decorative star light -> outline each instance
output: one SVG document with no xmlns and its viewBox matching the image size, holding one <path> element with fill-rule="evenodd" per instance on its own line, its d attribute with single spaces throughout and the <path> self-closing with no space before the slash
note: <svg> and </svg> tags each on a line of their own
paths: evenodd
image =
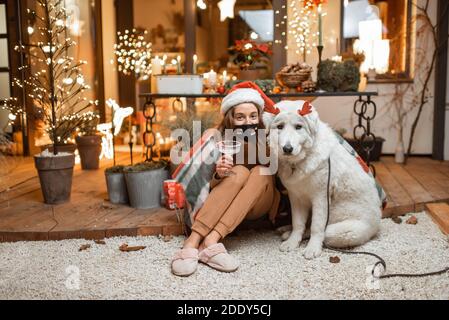
<svg viewBox="0 0 449 320">
<path fill-rule="evenodd" d="M 217 4 L 220 10 L 220 20 L 225 22 L 226 18 L 234 19 L 234 8 L 236 1 L 237 0 L 222 0 Z"/>
</svg>

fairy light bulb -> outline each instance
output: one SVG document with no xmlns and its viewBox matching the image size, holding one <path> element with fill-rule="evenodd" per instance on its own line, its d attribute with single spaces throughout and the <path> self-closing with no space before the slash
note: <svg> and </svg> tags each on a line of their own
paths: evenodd
<svg viewBox="0 0 449 320">
<path fill-rule="evenodd" d="M 74 80 L 71 78 L 65 78 L 63 81 L 63 82 L 65 85 L 69 85 L 73 84 Z"/>
<path fill-rule="evenodd" d="M 197 7 L 202 10 L 205 10 L 207 7 L 206 2 L 205 4 L 204 0 L 198 0 L 197 3 Z"/>
<path fill-rule="evenodd" d="M 244 47 L 247 51 L 248 50 L 254 47 L 253 46 L 251 43 L 247 43 L 247 45 L 246 43 Z"/>
</svg>

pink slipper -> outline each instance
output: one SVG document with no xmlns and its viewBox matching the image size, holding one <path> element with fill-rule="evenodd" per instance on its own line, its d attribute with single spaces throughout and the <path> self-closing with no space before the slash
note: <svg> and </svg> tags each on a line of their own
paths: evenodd
<svg viewBox="0 0 449 320">
<path fill-rule="evenodd" d="M 172 269 L 172 273 L 176 275 L 185 277 L 189 276 L 194 273 L 197 269 L 198 263 L 198 249 L 192 248 L 187 248 L 177 251 L 172 260 L 171 269 Z"/>
<path fill-rule="evenodd" d="M 222 243 L 217 243 L 206 248 L 199 253 L 199 261 L 219 271 L 224 272 L 233 272 L 237 270 L 239 266 L 239 262 L 233 257 L 228 253 L 226 249 Z"/>
</svg>

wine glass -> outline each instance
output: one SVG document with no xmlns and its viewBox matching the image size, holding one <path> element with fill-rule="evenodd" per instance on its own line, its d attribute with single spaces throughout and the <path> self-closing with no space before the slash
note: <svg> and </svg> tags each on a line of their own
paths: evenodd
<svg viewBox="0 0 449 320">
<path fill-rule="evenodd" d="M 228 140 L 224 140 L 217 143 L 217 146 L 219 150 L 222 154 L 229 155 L 231 156 L 240 152 L 241 144 L 242 143 L 238 141 Z M 236 174 L 232 171 L 230 170 L 226 172 L 225 176 L 230 176 Z"/>
</svg>

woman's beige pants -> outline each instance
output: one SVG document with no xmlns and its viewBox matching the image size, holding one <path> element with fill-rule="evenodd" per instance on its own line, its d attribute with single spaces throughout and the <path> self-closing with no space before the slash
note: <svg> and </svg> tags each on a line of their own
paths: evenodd
<svg viewBox="0 0 449 320">
<path fill-rule="evenodd" d="M 250 170 L 243 166 L 235 166 L 232 170 L 235 174 L 225 178 L 217 185 L 213 188 L 203 206 L 198 213 L 191 229 L 205 238 L 213 229 L 220 234 L 223 238 L 232 232 L 244 219 L 255 220 L 270 212 L 275 196 L 275 179 L 273 175 L 261 175 L 260 172 L 261 167 L 258 166 Z"/>
</svg>

